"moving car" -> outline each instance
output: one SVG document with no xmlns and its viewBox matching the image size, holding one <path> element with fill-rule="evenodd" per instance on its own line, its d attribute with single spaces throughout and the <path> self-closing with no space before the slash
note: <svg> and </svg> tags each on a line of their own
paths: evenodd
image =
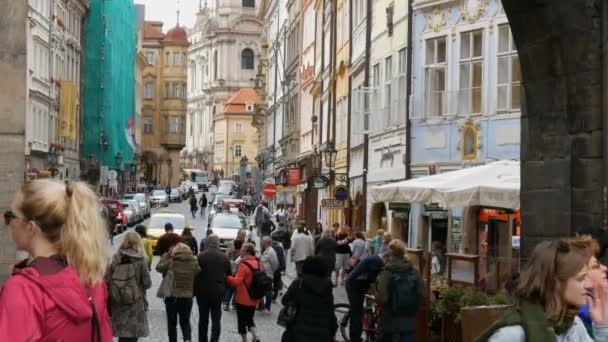
<svg viewBox="0 0 608 342">
<path fill-rule="evenodd" d="M 247 228 L 245 217 L 241 214 L 224 212 L 221 213 L 217 213 L 211 220 L 208 226 L 213 232 L 213 233 L 218 235 L 220 239 L 220 250 L 224 252 L 236 237 L 239 230 Z"/>
<path fill-rule="evenodd" d="M 126 199 L 132 199 L 138 202 L 140 208 L 144 219 L 149 217 L 150 215 L 150 205 L 148 201 L 147 195 L 144 193 L 130 193 L 124 195 L 125 200 Z"/>
<path fill-rule="evenodd" d="M 169 201 L 170 199 L 170 203 L 180 203 L 183 201 L 181 192 L 179 188 L 172 188 L 171 191 Z"/>
<path fill-rule="evenodd" d="M 210 208 L 209 213 L 209 223 L 214 215 L 218 212 L 221 207 L 222 203 L 224 199 L 230 199 L 234 198 L 234 196 L 221 193 L 216 193 L 213 197 Z"/>
<path fill-rule="evenodd" d="M 150 201 L 151 205 L 158 205 L 166 207 L 169 205 L 169 198 L 166 193 L 165 190 L 155 190 L 151 193 L 153 194 L 150 196 Z"/>
<path fill-rule="evenodd" d="M 174 228 L 174 232 L 180 236 L 187 223 L 184 215 L 171 212 L 162 212 L 153 214 L 150 219 L 147 228 L 147 234 L 151 242 L 151 245 L 154 251 L 156 249 L 157 241 L 165 232 L 164 227 L 166 223 L 171 223 Z"/>
</svg>

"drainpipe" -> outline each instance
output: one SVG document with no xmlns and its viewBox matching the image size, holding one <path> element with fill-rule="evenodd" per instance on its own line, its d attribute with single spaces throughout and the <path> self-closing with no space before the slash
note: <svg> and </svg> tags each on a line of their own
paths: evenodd
<svg viewBox="0 0 608 342">
<path fill-rule="evenodd" d="M 350 191 L 352 185 L 350 181 L 350 169 L 351 155 L 350 151 L 351 143 L 351 131 L 352 107 L 351 102 L 352 92 L 351 94 L 352 86 L 352 76 L 350 73 L 350 67 L 352 64 L 352 38 L 351 39 L 351 48 L 349 48 L 349 75 L 348 79 L 347 116 L 347 133 L 346 140 L 347 138 L 346 155 L 346 173 L 348 181 L 347 185 Z M 352 37 L 353 23 L 352 16 L 353 18 L 353 6 L 352 1 L 348 1 L 349 5 L 348 12 L 349 10 L 349 37 Z M 349 206 L 351 209 L 349 212 L 349 216 L 346 220 L 347 224 L 352 227 L 353 226 L 352 217 L 353 216 L 352 209 L 352 199 L 349 194 L 350 201 Z"/>
<path fill-rule="evenodd" d="M 602 214 L 602 230 L 605 234 L 608 230 L 608 96 L 606 93 L 608 90 L 608 46 L 607 42 L 608 38 L 608 23 L 605 21 L 608 20 L 608 5 L 605 1 L 601 1 L 601 40 L 602 52 L 601 56 L 602 72 L 602 100 L 603 130 L 602 134 L 603 152 L 603 171 L 604 179 L 602 191 L 602 203 L 603 207 Z"/>
<path fill-rule="evenodd" d="M 408 14 L 407 18 L 408 22 L 407 29 L 408 30 L 407 37 L 407 65 L 406 70 L 407 74 L 406 85 L 407 90 L 406 97 L 406 119 L 405 134 L 406 138 L 405 159 L 404 161 L 405 165 L 405 179 L 411 179 L 411 97 L 412 91 L 411 82 L 412 78 L 413 34 L 413 15 L 412 0 L 408 0 Z"/>
<path fill-rule="evenodd" d="M 370 49 L 371 51 L 372 11 L 372 0 L 366 0 L 366 37 L 365 57 L 364 82 L 364 88 L 366 88 L 366 97 L 369 101 L 364 101 L 364 110 L 369 110 L 370 103 L 368 95 L 370 66 L 371 54 Z M 369 134 L 365 132 L 363 139 L 364 140 L 363 145 L 363 171 L 362 184 L 363 188 L 362 199 L 363 207 L 362 224 L 365 230 L 367 230 L 367 178 L 369 159 L 368 151 L 369 143 Z M 365 108 L 365 103 L 367 103 L 368 108 Z"/>
</svg>

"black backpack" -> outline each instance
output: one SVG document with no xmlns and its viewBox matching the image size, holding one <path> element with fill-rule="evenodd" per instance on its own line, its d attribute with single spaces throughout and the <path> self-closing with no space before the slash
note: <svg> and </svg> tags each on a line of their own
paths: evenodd
<svg viewBox="0 0 608 342">
<path fill-rule="evenodd" d="M 414 316 L 417 312 L 422 301 L 420 285 L 420 279 L 417 270 L 410 266 L 409 266 L 404 270 L 395 271 L 397 270 L 387 269 L 390 273 L 389 292 L 389 299 L 388 308 L 394 315 L 403 316 Z"/>
<path fill-rule="evenodd" d="M 281 272 L 286 270 L 286 264 L 285 255 L 283 247 L 278 244 L 272 243 L 272 247 L 275 251 L 276 252 L 279 264 L 279 268 L 278 271 L 282 271 Z"/>
<path fill-rule="evenodd" d="M 262 271 L 259 267 L 255 270 L 247 261 L 242 261 L 241 263 L 248 267 L 252 271 L 253 275 L 251 284 L 247 288 L 249 294 L 252 299 L 257 300 L 263 298 L 267 292 L 271 290 L 273 285 L 273 280 Z"/>
</svg>

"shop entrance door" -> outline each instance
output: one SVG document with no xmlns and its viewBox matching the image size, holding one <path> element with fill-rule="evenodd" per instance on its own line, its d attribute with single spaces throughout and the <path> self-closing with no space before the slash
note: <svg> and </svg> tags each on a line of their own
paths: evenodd
<svg viewBox="0 0 608 342">
<path fill-rule="evenodd" d="M 491 292 L 496 292 L 508 277 L 510 273 L 511 247 L 511 232 L 508 221 L 494 219 L 490 218 L 488 222 L 481 225 L 480 238 L 479 244 L 482 279 L 485 279 L 486 289 Z"/>
</svg>

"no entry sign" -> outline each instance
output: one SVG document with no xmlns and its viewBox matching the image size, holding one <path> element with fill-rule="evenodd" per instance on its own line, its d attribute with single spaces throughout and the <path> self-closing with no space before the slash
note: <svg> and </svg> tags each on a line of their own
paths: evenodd
<svg viewBox="0 0 608 342">
<path fill-rule="evenodd" d="M 277 185 L 273 184 L 268 183 L 270 184 L 265 184 L 263 188 L 263 195 L 266 197 L 270 198 L 274 198 L 276 195 L 276 186 Z"/>
</svg>

